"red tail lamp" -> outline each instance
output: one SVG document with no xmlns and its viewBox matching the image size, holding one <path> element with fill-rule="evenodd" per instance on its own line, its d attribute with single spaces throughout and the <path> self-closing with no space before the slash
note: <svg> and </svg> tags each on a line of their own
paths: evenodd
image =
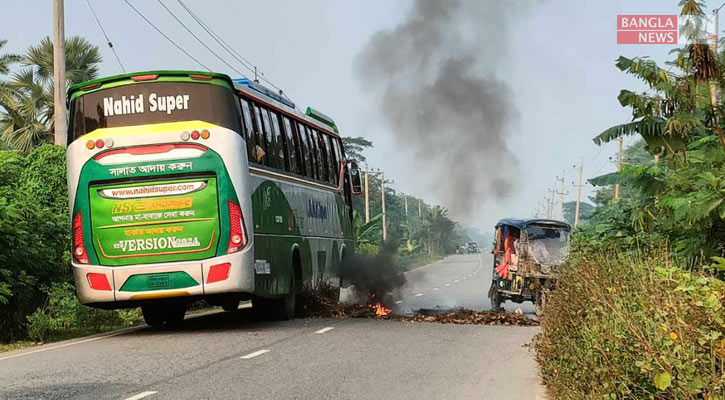
<svg viewBox="0 0 725 400">
<path fill-rule="evenodd" d="M 230 270 L 231 264 L 229 263 L 224 263 L 222 264 L 214 265 L 210 267 L 208 276 L 207 283 L 212 283 L 225 280 L 229 277 Z"/>
<path fill-rule="evenodd" d="M 80 211 L 74 216 L 72 228 L 73 232 L 73 256 L 74 260 L 78 263 L 85 264 L 89 264 L 89 260 L 85 249 L 84 242 L 83 238 L 84 238 L 83 232 L 82 215 Z"/>
<path fill-rule="evenodd" d="M 87 273 L 87 279 L 91 288 L 97 290 L 108 291 L 112 290 L 108 280 L 105 274 L 97 273 Z"/>
<path fill-rule="evenodd" d="M 157 79 L 159 75 L 155 74 L 149 74 L 145 75 L 141 75 L 133 76 L 130 78 L 135 82 L 152 80 L 156 80 Z"/>
<path fill-rule="evenodd" d="M 200 134 L 199 131 L 195 130 L 191 132 L 191 138 L 194 140 L 198 140 L 200 138 Z"/>
<path fill-rule="evenodd" d="M 246 247 L 248 240 L 246 228 L 240 206 L 230 199 L 228 202 L 229 213 L 230 233 L 227 254 L 240 251 Z"/>
</svg>

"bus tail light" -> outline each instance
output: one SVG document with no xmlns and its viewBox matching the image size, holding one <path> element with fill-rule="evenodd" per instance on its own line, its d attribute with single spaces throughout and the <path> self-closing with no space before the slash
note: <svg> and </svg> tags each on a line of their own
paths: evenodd
<svg viewBox="0 0 725 400">
<path fill-rule="evenodd" d="M 214 265 L 210 267 L 208 276 L 207 283 L 212 283 L 225 280 L 229 277 L 230 270 L 231 264 L 229 263 L 224 263 L 222 264 Z"/>
<path fill-rule="evenodd" d="M 88 258 L 84 244 L 83 236 L 82 215 L 80 211 L 74 216 L 73 223 L 73 256 L 74 260 L 78 263 L 85 264 L 89 264 L 89 258 Z"/>
<path fill-rule="evenodd" d="M 245 248 L 248 242 L 248 234 L 247 236 L 246 228 L 240 206 L 231 200 L 229 200 L 228 203 L 229 213 L 230 233 L 227 254 L 238 252 Z"/>
<path fill-rule="evenodd" d="M 141 75 L 133 76 L 130 78 L 135 82 L 152 80 L 156 80 L 157 79 L 159 75 L 157 74 L 149 74 L 145 75 Z"/>
<path fill-rule="evenodd" d="M 97 290 L 110 291 L 112 290 L 108 280 L 105 274 L 97 273 L 87 273 L 87 279 L 91 288 Z"/>
</svg>

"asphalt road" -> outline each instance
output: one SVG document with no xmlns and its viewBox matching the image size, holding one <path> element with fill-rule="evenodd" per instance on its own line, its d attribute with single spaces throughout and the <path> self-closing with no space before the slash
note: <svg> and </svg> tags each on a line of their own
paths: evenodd
<svg viewBox="0 0 725 400">
<path fill-rule="evenodd" d="M 0 354 L 0 399 L 205 399 L 210 398 L 265 399 L 536 399 L 540 397 L 533 355 L 524 346 L 536 332 L 536 328 L 523 327 L 473 326 L 412 323 L 363 319 L 330 320 L 326 319 L 265 322 L 252 319 L 249 308 L 229 313 L 216 313 L 189 318 L 181 326 L 171 329 L 140 328 Z M 433 306 L 437 303 L 486 306 L 485 296 L 480 294 L 491 271 L 481 266 L 478 256 L 456 256 L 409 274 L 409 285 L 402 291 L 402 304 Z M 444 292 L 446 277 L 460 280 L 449 293 Z M 429 284 L 443 285 L 434 292 Z M 485 300 L 477 300 L 476 292 Z"/>
<path fill-rule="evenodd" d="M 409 312 L 421 309 L 443 309 L 466 308 L 474 310 L 491 310 L 491 305 L 487 295 L 492 279 L 492 256 L 486 253 L 465 255 L 454 255 L 435 263 L 406 273 L 407 284 L 401 289 L 396 306 L 398 312 Z M 518 304 L 508 301 L 502 306 L 508 311 L 514 311 L 520 309 L 524 313 L 533 317 L 535 313 L 535 307 L 529 302 Z"/>
</svg>

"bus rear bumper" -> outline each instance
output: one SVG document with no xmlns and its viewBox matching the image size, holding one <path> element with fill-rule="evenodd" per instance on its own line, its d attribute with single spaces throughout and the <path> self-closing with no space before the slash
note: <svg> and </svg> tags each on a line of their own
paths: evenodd
<svg viewBox="0 0 725 400">
<path fill-rule="evenodd" d="M 73 263 L 73 270 L 78 298 L 82 304 L 115 303 L 121 304 L 143 302 L 147 300 L 168 298 L 195 297 L 228 293 L 252 293 L 254 289 L 253 251 L 243 252 L 197 261 L 111 267 L 78 264 Z M 212 273 L 213 279 L 209 272 L 213 269 L 217 270 Z M 210 278 L 216 281 L 209 283 Z"/>
</svg>

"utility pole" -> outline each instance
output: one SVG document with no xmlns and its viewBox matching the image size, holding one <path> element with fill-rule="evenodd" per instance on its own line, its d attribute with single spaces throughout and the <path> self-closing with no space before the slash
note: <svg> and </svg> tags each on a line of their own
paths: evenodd
<svg viewBox="0 0 725 400">
<path fill-rule="evenodd" d="M 364 176 L 365 198 L 365 221 L 367 224 L 370 220 L 369 209 L 369 201 L 368 180 L 368 169 L 366 164 L 366 167 L 364 171 Z"/>
<path fill-rule="evenodd" d="M 569 193 L 565 191 L 565 179 L 566 171 L 562 169 L 562 175 L 560 179 L 561 181 L 561 191 L 557 193 L 560 195 L 560 219 L 563 220 L 564 218 L 564 212 L 563 208 L 564 202 L 564 196 Z"/>
<path fill-rule="evenodd" d="M 53 5 L 53 27 L 54 41 L 53 45 L 54 85 L 54 144 L 64 146 L 67 142 L 66 91 L 65 74 L 66 76 L 65 59 L 64 28 L 64 0 L 54 0 Z"/>
<path fill-rule="evenodd" d="M 408 215 L 408 206 L 407 195 L 405 194 L 403 194 L 404 200 L 404 207 L 406 219 L 407 219 Z"/>
<path fill-rule="evenodd" d="M 382 225 L 383 240 L 384 242 L 387 238 L 386 216 L 385 193 L 385 178 L 384 173 L 381 173 L 381 191 L 382 213 Z"/>
<path fill-rule="evenodd" d="M 574 225 L 575 229 L 578 226 L 580 217 L 580 210 L 581 196 L 582 186 L 583 164 L 583 159 L 582 157 L 579 168 L 577 188 L 578 188 L 576 205 L 575 214 L 575 220 Z"/>
<path fill-rule="evenodd" d="M 617 172 L 621 173 L 623 157 L 623 138 L 624 137 L 620 136 L 618 142 L 618 149 Z M 616 182 L 615 186 L 615 190 L 614 197 L 615 201 L 618 201 L 620 197 L 620 184 Z"/>
<path fill-rule="evenodd" d="M 418 200 L 418 213 L 419 219 L 422 219 L 422 213 L 421 200 Z"/>
<path fill-rule="evenodd" d="M 547 216 L 548 220 L 553 218 L 554 200 L 554 196 L 556 192 L 556 189 L 548 189 L 549 195 L 548 199 L 547 200 Z"/>
<path fill-rule="evenodd" d="M 714 58 L 718 58 L 719 36 L 719 11 L 725 6 L 725 2 L 719 7 L 714 9 L 713 12 L 714 19 L 715 29 L 714 35 L 711 36 L 712 41 L 711 45 L 711 49 Z M 716 106 L 719 96 L 719 88 L 716 82 L 710 82 L 711 90 L 711 104 Z"/>
<path fill-rule="evenodd" d="M 386 205 L 385 198 L 386 200 L 385 189 L 385 183 L 394 183 L 394 180 L 386 180 L 383 172 L 381 170 L 380 174 L 381 180 L 381 192 L 382 214 L 382 220 L 383 240 L 385 241 L 387 238 L 386 212 Z"/>
</svg>

